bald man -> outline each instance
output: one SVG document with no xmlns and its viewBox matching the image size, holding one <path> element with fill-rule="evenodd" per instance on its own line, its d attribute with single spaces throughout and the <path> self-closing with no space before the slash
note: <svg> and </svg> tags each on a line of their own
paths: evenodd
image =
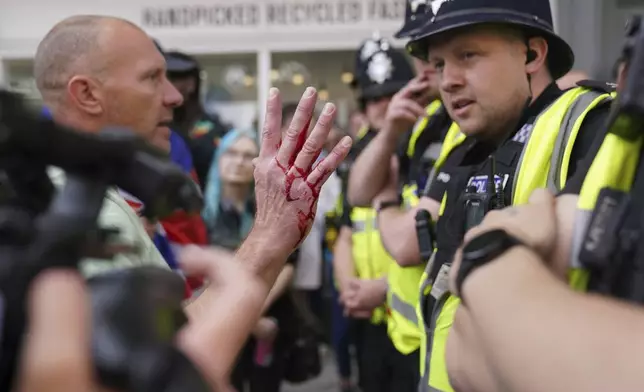
<svg viewBox="0 0 644 392">
<path fill-rule="evenodd" d="M 165 77 L 165 59 L 145 32 L 129 22 L 117 18 L 96 16 L 76 16 L 64 20 L 53 27 L 38 46 L 34 64 L 36 82 L 45 104 L 57 122 L 90 132 L 97 132 L 109 125 L 127 127 L 155 146 L 169 151 L 170 124 L 174 107 L 182 103 L 182 96 Z M 167 264 L 155 247 L 145 227 L 133 209 L 117 190 L 109 190 L 99 220 L 100 225 L 119 229 L 118 242 L 129 245 L 133 252 L 120 254 L 110 261 L 94 259 L 84 260 L 81 266 L 84 275 L 89 277 L 112 269 L 134 267 L 152 264 L 167 269 Z M 60 185 L 64 182 L 63 173 L 57 169 L 51 172 L 53 182 Z"/>
<path fill-rule="evenodd" d="M 307 88 L 283 139 L 280 132 L 282 104 L 279 90 L 271 89 L 267 102 L 260 153 L 255 162 L 256 217 L 252 230 L 234 255 L 195 247 L 184 252 L 183 261 L 189 272 L 206 277 L 211 283 L 202 294 L 185 308 L 189 321 L 176 338 L 178 343 L 218 391 L 225 391 L 228 374 L 251 330 L 256 324 L 270 291 L 286 260 L 311 229 L 321 188 L 351 149 L 351 139 L 346 137 L 320 162 L 313 166 L 335 121 L 335 105 L 327 104 L 309 135 L 300 135 L 311 121 L 317 98 L 315 89 Z M 165 60 L 150 38 L 137 26 L 118 18 L 93 16 L 77 16 L 62 21 L 49 32 L 38 47 L 34 70 L 37 84 L 46 105 L 56 121 L 89 132 L 97 132 L 109 125 L 127 127 L 156 146 L 168 150 L 173 109 L 182 102 L 181 94 L 167 81 Z M 100 273 L 110 268 L 124 268 L 150 264 L 168 268 L 156 250 L 138 217 L 119 193 L 111 190 L 106 197 L 100 217 L 100 225 L 121 229 L 121 241 L 130 242 L 135 250 L 128 255 L 120 255 L 115 263 L 92 260 L 83 263 L 82 269 L 86 276 Z M 41 365 L 57 365 L 51 361 L 34 365 L 44 376 L 33 390 L 87 390 L 91 388 L 55 388 L 54 382 L 64 380 Z M 59 170 L 51 175 L 56 183 L 65 182 Z M 76 353 L 85 355 L 90 351 L 80 349 Z M 76 364 L 86 364 L 88 360 L 81 358 Z"/>
</svg>

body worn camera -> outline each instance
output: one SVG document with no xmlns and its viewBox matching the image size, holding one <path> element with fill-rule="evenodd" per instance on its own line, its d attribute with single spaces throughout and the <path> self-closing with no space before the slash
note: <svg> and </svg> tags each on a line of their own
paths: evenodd
<svg viewBox="0 0 644 392">
<path fill-rule="evenodd" d="M 49 268 L 78 268 L 79 262 L 88 255 L 109 254 L 106 242 L 113 232 L 97 226 L 97 221 L 107 189 L 117 187 L 139 198 L 145 205 L 144 216 L 152 218 L 165 216 L 177 210 L 200 212 L 203 200 L 198 186 L 162 153 L 152 148 L 125 129 L 107 129 L 97 135 L 65 128 L 29 110 L 21 96 L 0 90 L 0 301 L 3 305 L 1 319 L 0 390 L 11 391 L 22 350 L 23 334 L 29 321 L 25 309 L 25 301 L 31 282 L 41 272 Z M 205 391 L 209 389 L 195 367 L 172 343 L 173 337 L 186 320 L 181 307 L 183 296 L 183 279 L 173 272 L 154 268 L 140 268 L 114 272 L 92 278 L 88 282 L 92 305 L 93 330 L 92 337 L 93 361 L 101 383 L 105 386 L 124 391 Z M 52 166 L 62 169 L 66 176 L 65 184 L 59 191 L 51 181 L 47 171 Z"/>
</svg>

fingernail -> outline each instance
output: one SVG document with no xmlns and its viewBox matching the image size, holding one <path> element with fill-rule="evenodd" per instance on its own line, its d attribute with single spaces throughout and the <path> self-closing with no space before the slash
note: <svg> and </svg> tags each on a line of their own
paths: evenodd
<svg viewBox="0 0 644 392">
<path fill-rule="evenodd" d="M 305 98 L 308 98 L 312 97 L 315 93 L 316 92 L 315 88 L 311 87 L 308 87 L 305 92 L 304 95 Z"/>
<path fill-rule="evenodd" d="M 324 107 L 324 114 L 330 114 L 334 112 L 335 106 L 331 103 L 326 103 Z"/>
<path fill-rule="evenodd" d="M 279 90 L 277 88 L 273 87 L 269 89 L 269 98 L 273 98 L 278 95 Z"/>
<path fill-rule="evenodd" d="M 347 136 L 345 136 L 342 140 L 342 145 L 346 147 L 347 147 L 351 146 L 352 142 L 352 141 L 351 137 Z"/>
</svg>

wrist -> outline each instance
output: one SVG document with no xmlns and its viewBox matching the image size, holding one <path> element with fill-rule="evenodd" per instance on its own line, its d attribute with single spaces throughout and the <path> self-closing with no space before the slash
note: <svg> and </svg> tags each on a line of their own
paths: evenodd
<svg viewBox="0 0 644 392">
<path fill-rule="evenodd" d="M 494 260 L 473 270 L 461 284 L 461 290 L 458 294 L 462 299 L 462 303 L 467 307 L 472 306 L 472 303 L 478 298 L 485 301 L 491 295 L 499 295 L 503 296 L 512 295 L 513 289 L 517 284 L 521 285 L 525 281 L 524 276 L 529 280 L 535 265 L 542 262 L 539 256 L 534 251 L 527 247 L 518 245 L 509 249 Z"/>
<path fill-rule="evenodd" d="M 236 253 L 236 257 L 238 261 L 243 263 L 246 269 L 255 277 L 261 278 L 265 283 L 271 286 L 279 274 L 292 249 L 286 249 L 282 246 L 276 245 L 283 241 L 272 239 L 269 235 L 265 235 L 266 230 L 253 228 Z"/>
</svg>

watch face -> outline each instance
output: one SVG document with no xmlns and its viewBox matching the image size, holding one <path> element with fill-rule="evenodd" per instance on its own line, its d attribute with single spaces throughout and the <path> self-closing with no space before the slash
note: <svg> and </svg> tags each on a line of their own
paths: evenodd
<svg viewBox="0 0 644 392">
<path fill-rule="evenodd" d="M 499 229 L 487 232 L 480 235 L 471 240 L 463 249 L 463 257 L 469 259 L 477 259 L 481 257 L 487 257 L 504 248 L 509 236 L 504 230 Z"/>
</svg>

